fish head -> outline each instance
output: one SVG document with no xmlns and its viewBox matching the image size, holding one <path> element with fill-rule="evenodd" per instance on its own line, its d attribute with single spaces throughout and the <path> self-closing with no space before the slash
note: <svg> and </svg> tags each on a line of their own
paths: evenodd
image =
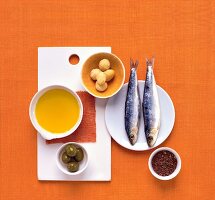
<svg viewBox="0 0 215 200">
<path fill-rule="evenodd" d="M 138 134 L 137 136 L 138 132 L 138 128 L 132 128 L 131 133 L 129 135 L 129 140 L 132 146 L 133 145 L 137 142 Z"/>
<path fill-rule="evenodd" d="M 157 139 L 158 131 L 160 131 L 156 128 L 152 128 L 148 131 L 150 132 L 146 135 L 148 135 L 147 138 L 147 142 L 149 147 L 152 147 L 155 143 Z"/>
</svg>

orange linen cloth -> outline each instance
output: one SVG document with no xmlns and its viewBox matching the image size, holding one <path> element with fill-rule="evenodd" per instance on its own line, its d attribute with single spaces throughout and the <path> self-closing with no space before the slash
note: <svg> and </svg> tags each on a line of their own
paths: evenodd
<svg viewBox="0 0 215 200">
<path fill-rule="evenodd" d="M 209 200 L 214 199 L 215 177 L 215 130 L 215 80 L 214 76 L 215 66 L 215 0 L 82 0 L 0 0 L 0 7 L 0 97 L 0 200 L 69 200 L 73 199 L 82 200 Z M 176 112 L 176 119 L 173 131 L 166 141 L 159 146 L 167 146 L 173 148 L 180 154 L 182 161 L 182 168 L 180 174 L 172 181 L 159 181 L 150 174 L 148 167 L 148 158 L 153 150 L 141 152 L 130 151 L 122 147 L 112 140 L 111 167 L 112 178 L 111 182 L 65 182 L 37 181 L 37 133 L 29 121 L 28 108 L 31 98 L 37 90 L 37 75 L 38 67 L 37 48 L 41 46 L 111 46 L 113 51 L 124 63 L 126 70 L 126 82 L 128 81 L 130 68 L 129 63 L 130 58 L 139 59 L 138 78 L 144 80 L 146 71 L 145 58 L 155 55 L 155 64 L 154 71 L 157 84 L 164 88 L 173 100 Z"/>
<path fill-rule="evenodd" d="M 78 91 L 80 92 L 77 92 L 82 102 L 84 111 L 83 113 L 83 117 L 81 123 L 74 133 L 66 137 L 57 139 L 47 140 L 46 143 L 48 144 L 57 143 L 76 142 L 82 142 L 80 143 L 87 142 L 96 142 L 96 117 L 95 102 L 95 98 L 91 95 L 89 93 L 82 91 Z"/>
</svg>

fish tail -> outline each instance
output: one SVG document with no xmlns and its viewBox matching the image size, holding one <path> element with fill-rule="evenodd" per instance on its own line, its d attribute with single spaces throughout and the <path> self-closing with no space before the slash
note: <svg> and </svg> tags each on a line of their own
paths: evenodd
<svg viewBox="0 0 215 200">
<path fill-rule="evenodd" d="M 150 59 L 146 58 L 146 63 L 147 67 L 150 66 L 153 68 L 154 68 L 154 60 L 155 60 L 154 56 Z"/>
<path fill-rule="evenodd" d="M 137 59 L 135 62 L 135 64 L 132 58 L 130 58 L 130 68 L 134 68 L 137 69 L 139 62 Z"/>
</svg>

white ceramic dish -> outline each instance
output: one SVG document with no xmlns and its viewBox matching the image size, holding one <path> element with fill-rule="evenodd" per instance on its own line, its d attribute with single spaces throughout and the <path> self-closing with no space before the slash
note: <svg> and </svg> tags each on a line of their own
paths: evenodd
<svg viewBox="0 0 215 200">
<path fill-rule="evenodd" d="M 57 85 L 53 85 L 44 88 L 36 93 L 32 99 L 30 104 L 29 111 L 30 119 L 32 123 L 35 128 L 40 134 L 44 139 L 49 140 L 56 138 L 61 138 L 67 136 L 71 134 L 77 129 L 81 122 L 83 115 L 83 106 L 81 101 L 79 97 L 75 92 L 68 88 L 63 86 Z M 77 100 L 80 108 L 80 113 L 79 118 L 75 125 L 69 130 L 63 133 L 58 134 L 54 134 L 48 131 L 41 127 L 37 121 L 35 114 L 35 109 L 37 102 L 42 95 L 46 92 L 53 89 L 63 89 L 67 91 L 73 95 Z"/>
<path fill-rule="evenodd" d="M 71 142 L 67 143 L 66 143 L 61 146 L 57 151 L 56 156 L 56 163 L 58 168 L 64 173 L 68 175 L 74 175 L 72 176 L 80 174 L 87 168 L 88 164 L 88 154 L 85 148 L 81 145 L 77 143 Z M 84 156 L 83 160 L 79 162 L 79 170 L 76 172 L 69 172 L 66 166 L 67 165 L 63 163 L 61 159 L 63 152 L 64 148 L 69 144 L 73 144 L 78 147 L 82 149 L 84 154 Z"/>
<path fill-rule="evenodd" d="M 152 152 L 152 153 L 149 158 L 148 163 L 149 169 L 153 176 L 157 178 L 157 179 L 164 180 L 168 180 L 172 179 L 177 176 L 181 169 L 181 159 L 178 153 L 174 150 L 168 147 L 162 147 L 160 148 L 159 148 Z M 161 176 L 156 173 L 153 168 L 152 165 L 151 161 L 155 154 L 162 150 L 166 150 L 172 152 L 175 156 L 177 160 L 177 166 L 174 172 L 168 176 Z"/>
<path fill-rule="evenodd" d="M 140 122 L 139 135 L 138 140 L 136 144 L 132 146 L 129 141 L 124 127 L 124 114 L 125 104 L 127 89 L 127 82 L 118 93 L 114 96 L 109 99 L 106 107 L 105 116 L 106 125 L 109 132 L 113 139 L 120 145 L 126 148 L 131 150 L 142 151 L 146 150 L 151 149 L 147 144 L 144 131 L 144 123 L 143 119 L 142 110 L 141 111 L 141 117 Z M 160 104 L 161 112 L 161 124 L 159 133 L 158 138 L 155 144 L 152 148 L 156 147 L 166 140 L 170 134 L 173 128 L 175 119 L 175 110 L 171 99 L 167 93 L 159 86 L 157 86 Z M 140 91 L 141 101 L 142 102 L 144 86 L 144 81 L 139 81 L 139 87 Z"/>
</svg>

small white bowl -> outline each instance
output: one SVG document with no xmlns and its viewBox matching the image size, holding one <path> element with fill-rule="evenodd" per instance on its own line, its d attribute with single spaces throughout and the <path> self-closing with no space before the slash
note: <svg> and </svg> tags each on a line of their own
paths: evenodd
<svg viewBox="0 0 215 200">
<path fill-rule="evenodd" d="M 77 143 L 73 142 L 69 142 L 64 144 L 57 150 L 56 157 L 56 163 L 58 168 L 64 173 L 68 175 L 76 175 L 80 174 L 87 168 L 88 164 L 88 154 L 85 148 L 81 145 Z M 66 164 L 63 163 L 61 159 L 62 155 L 64 151 L 64 149 L 68 144 L 72 144 L 82 149 L 83 150 L 84 156 L 83 160 L 79 162 L 79 170 L 76 172 L 69 172 L 67 168 Z"/>
<path fill-rule="evenodd" d="M 153 176 L 157 178 L 157 179 L 164 180 L 168 180 L 172 179 L 177 176 L 181 169 L 181 159 L 178 153 L 174 150 L 168 147 L 162 147 L 160 148 L 159 148 L 152 152 L 152 153 L 149 158 L 148 163 L 149 169 Z M 166 150 L 171 152 L 175 155 L 177 160 L 177 164 L 176 168 L 174 172 L 168 176 L 161 176 L 157 174 L 154 170 L 152 166 L 152 159 L 156 153 L 160 152 L 161 151 L 163 150 Z"/>
<path fill-rule="evenodd" d="M 34 127 L 40 134 L 44 139 L 48 140 L 65 137 L 71 134 L 77 129 L 81 122 L 83 115 L 83 106 L 81 100 L 77 94 L 77 93 L 68 88 L 64 86 L 58 85 L 53 85 L 45 88 L 44 88 L 36 93 L 33 97 L 30 104 L 29 111 L 30 119 Z M 46 130 L 40 126 L 38 122 L 37 121 L 35 114 L 35 108 L 38 101 L 43 94 L 52 89 L 62 89 L 67 91 L 73 95 L 76 99 L 78 102 L 80 110 L 80 113 L 79 118 L 75 125 L 69 130 L 63 133 L 55 134 Z"/>
</svg>

